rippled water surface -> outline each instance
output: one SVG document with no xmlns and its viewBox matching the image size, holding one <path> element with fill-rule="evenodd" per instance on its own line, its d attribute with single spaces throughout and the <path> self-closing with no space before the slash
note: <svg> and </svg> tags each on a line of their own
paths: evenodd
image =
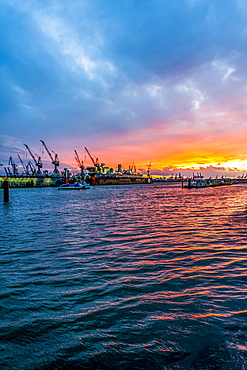
<svg viewBox="0 0 247 370">
<path fill-rule="evenodd" d="M 0 369 L 119 369 L 247 369 L 247 233 L 247 184 L 203 189 L 182 189 L 180 185 L 153 184 L 145 185 L 95 187 L 84 191 L 58 191 L 54 188 L 28 189 L 10 189 L 10 204 L 0 203 L 1 224 L 0 347 Z"/>
</svg>

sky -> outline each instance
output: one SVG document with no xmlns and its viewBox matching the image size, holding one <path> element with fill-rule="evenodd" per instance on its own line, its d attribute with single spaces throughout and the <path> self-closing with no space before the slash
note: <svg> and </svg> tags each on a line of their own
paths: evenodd
<svg viewBox="0 0 247 370">
<path fill-rule="evenodd" d="M 58 154 L 60 161 L 60 170 L 66 167 L 77 170 L 74 149 L 86 164 L 91 165 L 89 158 L 85 156 L 84 146 L 102 162 L 115 169 L 120 162 L 125 168 L 134 163 L 138 170 L 145 172 L 150 161 L 152 174 L 169 174 L 197 172 L 213 175 L 238 175 L 247 172 L 247 4 L 244 0 L 74 0 L 70 1 L 58 0 L 1 0 L 0 21 L 0 164 L 8 165 L 10 155 L 20 167 L 18 153 L 25 162 L 31 159 L 23 144 L 27 144 L 34 153 L 41 155 L 46 169 L 52 168 L 52 164 L 40 141 L 44 141 L 51 150 Z"/>
</svg>

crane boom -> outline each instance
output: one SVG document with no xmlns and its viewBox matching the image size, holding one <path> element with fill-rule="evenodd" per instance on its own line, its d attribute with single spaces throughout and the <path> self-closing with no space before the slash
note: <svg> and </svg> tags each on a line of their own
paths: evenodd
<svg viewBox="0 0 247 370">
<path fill-rule="evenodd" d="M 59 172 L 57 168 L 59 166 L 59 162 L 58 155 L 51 150 L 54 154 L 54 159 L 53 157 L 47 146 L 43 140 L 40 140 L 47 152 L 51 160 L 53 165 L 54 165 L 54 169 L 53 173 L 55 174 L 59 174 Z"/>
<path fill-rule="evenodd" d="M 87 153 L 92 161 L 94 165 L 95 166 L 96 166 L 96 162 L 91 154 L 86 147 L 84 147 Z"/>
<path fill-rule="evenodd" d="M 18 170 L 17 166 L 14 161 L 12 155 L 9 159 L 9 165 L 13 166 L 12 167 L 14 176 L 17 176 L 18 174 Z"/>
<path fill-rule="evenodd" d="M 47 152 L 52 162 L 54 161 L 54 160 L 48 148 L 43 140 L 40 140 Z"/>
<path fill-rule="evenodd" d="M 92 155 L 86 147 L 84 147 L 86 151 L 93 163 L 95 167 L 99 168 L 99 162 L 97 157 L 95 161 Z"/>
<path fill-rule="evenodd" d="M 29 175 L 28 168 L 27 164 L 26 166 L 25 164 L 21 158 L 19 154 L 18 153 L 18 157 L 21 164 L 26 175 Z"/>
<path fill-rule="evenodd" d="M 76 150 L 74 150 L 75 154 L 75 158 L 79 167 L 83 167 L 81 166 L 85 167 L 83 165 L 83 161 L 80 159 L 78 154 Z"/>
<path fill-rule="evenodd" d="M 32 175 L 35 175 L 36 174 L 36 170 L 34 166 L 30 160 L 27 165 L 28 173 L 29 173 L 29 169 L 28 168 L 30 168 L 30 170 L 32 173 Z"/>
<path fill-rule="evenodd" d="M 79 167 L 81 170 L 81 176 L 85 175 L 84 174 L 84 165 L 82 160 L 80 159 L 78 154 L 76 150 L 74 150 L 75 154 L 75 158 Z"/>
<path fill-rule="evenodd" d="M 150 176 L 151 164 L 151 160 L 148 166 L 147 171 L 148 176 Z"/>
<path fill-rule="evenodd" d="M 18 157 L 22 166 L 24 171 L 26 172 L 26 167 L 19 154 L 18 153 Z"/>
<path fill-rule="evenodd" d="M 33 154 L 28 146 L 29 145 L 24 144 L 24 145 L 27 149 L 29 153 L 33 159 L 36 165 L 37 161 Z"/>
<path fill-rule="evenodd" d="M 41 175 L 42 172 L 41 171 L 42 165 L 41 158 L 42 157 L 38 156 L 38 160 L 37 161 L 34 155 L 28 146 L 29 145 L 24 144 L 24 145 L 27 149 L 33 159 L 35 163 L 35 164 L 38 168 L 37 174 L 40 175 Z"/>
<path fill-rule="evenodd" d="M 9 167 L 4 167 L 4 169 L 6 173 L 7 177 L 13 176 L 12 175 L 12 174 Z"/>
</svg>

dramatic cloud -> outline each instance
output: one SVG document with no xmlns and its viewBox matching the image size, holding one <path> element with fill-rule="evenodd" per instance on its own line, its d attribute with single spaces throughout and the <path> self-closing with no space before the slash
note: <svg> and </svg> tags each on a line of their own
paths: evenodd
<svg viewBox="0 0 247 370">
<path fill-rule="evenodd" d="M 1 8 L 0 37 L 0 53 L 1 61 L 0 120 L 2 138 L 0 142 L 0 162 L 7 162 L 9 157 L 24 152 L 23 142 L 31 146 L 36 152 L 40 151 L 40 138 L 48 143 L 66 165 L 75 165 L 73 158 L 74 148 L 84 155 L 83 149 L 86 145 L 104 162 L 110 165 L 135 163 L 144 169 L 151 159 L 154 169 L 179 168 L 198 165 L 227 168 L 230 162 L 233 170 L 246 171 L 247 100 L 246 70 L 247 44 L 247 6 L 244 1 L 230 0 L 183 0 L 179 1 L 159 0 L 142 1 L 125 0 L 118 2 L 107 0 L 75 0 L 69 3 L 63 0 L 25 1 L 3 0 Z"/>
</svg>

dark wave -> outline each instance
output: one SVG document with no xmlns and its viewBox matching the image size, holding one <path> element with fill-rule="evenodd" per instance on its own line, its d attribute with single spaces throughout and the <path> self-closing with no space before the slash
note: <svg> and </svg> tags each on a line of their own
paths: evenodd
<svg viewBox="0 0 247 370">
<path fill-rule="evenodd" d="M 0 345 L 0 367 L 4 369 L 89 369 L 98 370 L 127 369 L 245 369 L 247 360 L 246 289 L 247 261 L 246 207 L 247 201 L 245 185 L 191 190 L 183 189 L 178 185 L 153 184 L 149 185 L 95 187 L 86 192 L 59 193 L 56 189 L 12 189 L 10 193 L 11 204 L 0 207 L 2 225 L 0 257 L 1 261 L 0 314 L 1 318 Z"/>
</svg>

